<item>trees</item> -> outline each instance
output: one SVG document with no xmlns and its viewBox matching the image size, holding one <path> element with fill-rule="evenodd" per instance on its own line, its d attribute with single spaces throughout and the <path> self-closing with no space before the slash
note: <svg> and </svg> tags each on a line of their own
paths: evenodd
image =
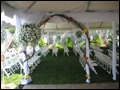
<svg viewBox="0 0 120 90">
<path fill-rule="evenodd" d="M 41 47 L 46 45 L 42 37 L 41 38 L 39 44 L 40 48 Z"/>
<path fill-rule="evenodd" d="M 61 45 L 61 40 L 60 36 L 57 36 L 57 44 L 60 45 Z"/>
<path fill-rule="evenodd" d="M 71 37 L 67 37 L 66 42 L 66 46 L 68 47 L 72 47 L 72 42 Z"/>
<path fill-rule="evenodd" d="M 14 34 L 15 32 L 15 28 L 8 28 L 10 27 L 6 28 L 11 34 Z"/>
<path fill-rule="evenodd" d="M 97 35 L 93 38 L 92 42 L 94 45 L 101 46 L 103 42 L 102 43 L 102 38 L 98 35 L 100 34 L 95 34 Z"/>
</svg>

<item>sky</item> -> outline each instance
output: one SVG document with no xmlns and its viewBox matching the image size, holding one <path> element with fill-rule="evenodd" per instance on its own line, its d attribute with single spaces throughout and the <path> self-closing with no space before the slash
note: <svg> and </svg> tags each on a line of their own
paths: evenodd
<svg viewBox="0 0 120 90">
<path fill-rule="evenodd" d="M 1 25 L 3 20 L 4 21 L 7 23 L 11 23 L 11 25 L 16 25 L 16 16 L 14 15 L 13 19 L 7 16 L 6 17 L 3 11 L 1 14 Z"/>
</svg>

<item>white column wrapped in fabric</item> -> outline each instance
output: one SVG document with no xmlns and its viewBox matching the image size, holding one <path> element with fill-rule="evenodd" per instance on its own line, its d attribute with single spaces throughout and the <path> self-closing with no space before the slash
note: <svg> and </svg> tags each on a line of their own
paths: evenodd
<svg viewBox="0 0 120 90">
<path fill-rule="evenodd" d="M 88 60 L 87 60 L 89 63 L 89 42 L 87 36 L 85 34 L 86 40 L 86 55 L 88 58 Z M 86 72 L 89 76 L 86 80 L 87 83 L 90 83 L 90 72 L 88 64 L 86 62 Z M 86 23 L 87 29 L 87 33 L 89 29 L 89 23 L 88 22 Z"/>
<path fill-rule="evenodd" d="M 86 35 L 85 34 L 86 38 L 86 55 L 88 58 L 87 62 L 89 62 L 89 43 Z M 86 62 L 86 72 L 89 76 L 86 81 L 88 83 L 90 83 L 90 72 L 88 64 Z"/>
<path fill-rule="evenodd" d="M 112 56 L 113 54 L 112 62 L 113 60 L 112 64 L 112 68 L 113 80 L 116 80 L 116 25 L 114 20 L 113 22 L 113 52 Z"/>
<path fill-rule="evenodd" d="M 16 28 L 15 32 L 16 36 L 16 40 L 18 41 L 18 37 L 17 39 L 18 35 L 18 31 L 21 25 L 21 23 L 19 15 L 17 11 L 15 11 L 16 17 Z"/>
<path fill-rule="evenodd" d="M 28 62 L 27 60 L 24 64 L 24 69 L 25 77 L 24 77 L 22 81 L 21 79 L 21 84 L 24 85 L 25 85 L 31 82 L 32 80 L 30 76 L 28 77 L 30 78 L 26 79 L 26 75 L 29 75 L 29 71 Z M 26 61 L 26 56 L 24 52 L 22 52 L 20 55 L 24 63 L 25 59 Z M 19 47 L 19 52 L 20 52 L 24 50 L 22 46 Z"/>
</svg>

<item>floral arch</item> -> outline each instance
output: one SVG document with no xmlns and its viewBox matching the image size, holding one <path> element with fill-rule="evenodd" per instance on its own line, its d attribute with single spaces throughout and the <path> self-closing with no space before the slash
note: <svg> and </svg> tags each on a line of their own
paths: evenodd
<svg viewBox="0 0 120 90">
<path fill-rule="evenodd" d="M 90 40 L 89 36 L 88 31 L 85 26 L 81 23 L 77 21 L 71 17 L 65 16 L 67 15 L 59 14 L 54 14 L 54 15 L 43 17 L 41 21 L 38 25 L 38 27 L 40 27 L 46 23 L 51 19 L 53 18 L 51 17 L 58 16 L 62 18 L 64 18 L 69 21 L 73 23 L 76 27 L 81 29 L 87 38 L 86 47 L 84 55 L 84 58 L 86 62 L 86 74 L 87 72 L 86 76 L 87 78 L 86 82 L 89 83 L 90 83 L 90 72 L 89 68 L 91 68 L 95 73 L 96 74 L 97 74 L 96 70 L 94 68 L 91 64 L 90 60 L 89 59 L 89 54 Z M 77 31 L 78 33 L 75 34 L 78 35 L 77 38 L 81 38 L 82 34 L 80 32 L 79 34 L 80 31 L 81 30 Z"/>
</svg>

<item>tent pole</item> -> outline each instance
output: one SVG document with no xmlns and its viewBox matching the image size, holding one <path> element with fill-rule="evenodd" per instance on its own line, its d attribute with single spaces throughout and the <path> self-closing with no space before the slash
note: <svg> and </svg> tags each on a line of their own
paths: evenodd
<svg viewBox="0 0 120 90">
<path fill-rule="evenodd" d="M 88 78 L 87 76 L 86 83 L 90 83 L 90 72 L 88 64 L 86 62 L 86 74 L 88 74 L 89 76 Z M 86 56 L 89 58 L 89 43 L 87 36 L 85 34 L 86 38 Z M 89 23 L 87 21 L 86 25 L 87 27 L 87 31 L 89 31 Z M 88 62 L 89 60 L 88 58 Z"/>
<path fill-rule="evenodd" d="M 116 80 L 116 24 L 114 20 L 113 22 L 113 47 L 112 60 L 112 68 L 113 80 Z"/>
</svg>

